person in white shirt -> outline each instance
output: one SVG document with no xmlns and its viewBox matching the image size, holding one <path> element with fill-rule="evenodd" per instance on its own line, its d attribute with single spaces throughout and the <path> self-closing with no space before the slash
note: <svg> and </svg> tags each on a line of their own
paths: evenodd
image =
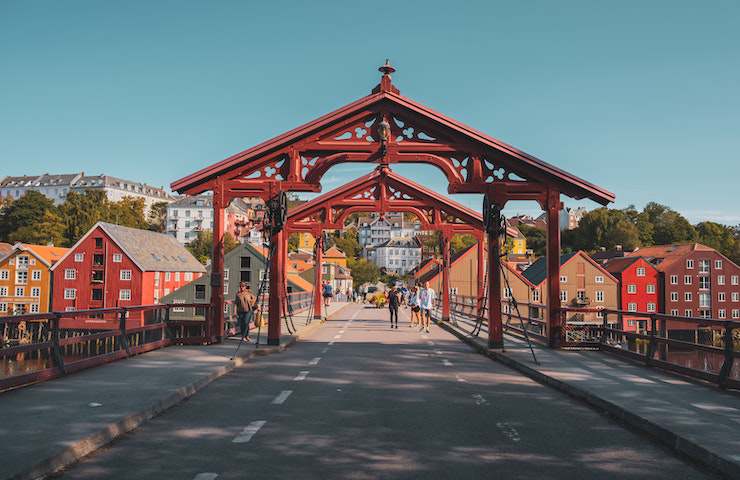
<svg viewBox="0 0 740 480">
<path fill-rule="evenodd" d="M 407 303 L 411 310 L 410 319 L 410 328 L 421 324 L 420 315 L 419 299 L 418 288 L 414 285 L 409 292 L 409 297 Z"/>
<path fill-rule="evenodd" d="M 429 328 L 431 316 L 431 312 L 433 308 L 436 297 L 436 292 L 429 287 L 429 282 L 425 282 L 424 287 L 419 292 L 419 305 L 421 312 L 421 321 L 422 325 L 421 330 L 425 330 L 428 334 Z"/>
</svg>

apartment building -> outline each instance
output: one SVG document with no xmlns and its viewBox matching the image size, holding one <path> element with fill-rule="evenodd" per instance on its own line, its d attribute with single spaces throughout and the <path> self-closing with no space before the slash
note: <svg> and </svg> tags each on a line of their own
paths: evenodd
<svg viewBox="0 0 740 480">
<path fill-rule="evenodd" d="M 621 330 L 633 332 L 645 332 L 649 326 L 649 319 L 643 316 L 630 315 L 629 312 L 645 312 L 650 313 L 661 312 L 663 308 L 660 293 L 660 272 L 644 257 L 633 256 L 635 257 L 616 257 L 607 261 L 603 266 L 609 272 L 620 282 L 618 293 L 618 301 L 619 309 L 629 313 L 621 314 Z"/>
<path fill-rule="evenodd" d="M 69 249 L 58 247 L 17 243 L 0 258 L 0 316 L 17 315 L 29 313 L 45 313 L 50 311 L 50 304 L 52 285 L 50 269 Z"/>
<path fill-rule="evenodd" d="M 213 204 L 211 195 L 185 196 L 169 204 L 166 212 L 165 233 L 172 236 L 181 244 L 186 244 L 196 239 L 200 231 L 213 231 Z M 261 220 L 262 209 L 258 210 L 253 209 L 250 203 L 240 199 L 236 199 L 225 209 L 224 220 L 224 231 L 229 233 L 237 239 L 249 237 L 255 222 Z"/>
</svg>

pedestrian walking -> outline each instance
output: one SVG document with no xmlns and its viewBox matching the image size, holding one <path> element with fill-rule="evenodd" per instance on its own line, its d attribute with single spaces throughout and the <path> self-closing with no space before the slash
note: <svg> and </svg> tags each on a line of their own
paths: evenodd
<svg viewBox="0 0 740 480">
<path fill-rule="evenodd" d="M 425 330 L 428 334 L 431 317 L 431 313 L 436 297 L 435 291 L 429 287 L 429 282 L 425 282 L 424 286 L 419 293 L 419 305 L 421 312 L 421 322 L 422 324 L 420 330 Z"/>
<path fill-rule="evenodd" d="M 414 286 L 409 292 L 408 305 L 411 311 L 410 318 L 410 327 L 417 326 L 421 324 L 420 315 L 419 298 L 418 291 L 418 287 Z"/>
<path fill-rule="evenodd" d="M 249 335 L 249 325 L 253 318 L 257 300 L 255 295 L 251 291 L 251 287 L 245 282 L 240 282 L 238 291 L 235 297 L 235 302 L 240 333 L 246 342 L 252 341 Z"/>
<path fill-rule="evenodd" d="M 322 296 L 324 300 L 324 305 L 325 307 L 329 307 L 331 300 L 333 296 L 333 289 L 331 284 L 327 281 L 325 281 L 322 288 Z"/>
<path fill-rule="evenodd" d="M 398 329 L 398 313 L 399 307 L 401 303 L 401 295 L 399 291 L 393 286 L 387 294 L 387 301 L 390 314 L 391 329 L 395 328 Z"/>
</svg>

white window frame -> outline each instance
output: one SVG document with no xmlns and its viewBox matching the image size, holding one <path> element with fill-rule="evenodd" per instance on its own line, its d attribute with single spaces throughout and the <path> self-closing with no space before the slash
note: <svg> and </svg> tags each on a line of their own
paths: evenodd
<svg viewBox="0 0 740 480">
<path fill-rule="evenodd" d="M 718 312 L 718 318 L 721 319 L 725 319 L 726 317 L 726 310 L 724 309 L 719 309 Z"/>
<path fill-rule="evenodd" d="M 75 280 L 77 277 L 76 273 L 76 269 L 72 268 L 66 268 L 64 271 L 64 279 L 67 280 Z"/>
<path fill-rule="evenodd" d="M 539 302 L 540 300 L 540 293 L 539 289 L 533 289 L 532 292 L 532 301 L 535 302 Z"/>
<path fill-rule="evenodd" d="M 171 279 L 171 272 L 165 272 L 165 281 L 170 281 Z"/>
<path fill-rule="evenodd" d="M 734 302 L 739 302 L 740 300 L 740 292 L 732 292 L 731 295 L 731 301 Z"/>
<path fill-rule="evenodd" d="M 229 268 L 225 268 L 224 271 L 224 281 L 229 280 L 229 274 L 230 270 Z"/>
<path fill-rule="evenodd" d="M 25 295 L 25 287 L 20 287 L 16 286 L 15 289 L 15 296 L 18 297 L 24 297 Z"/>
<path fill-rule="evenodd" d="M 0 289 L 0 297 L 8 297 L 8 287 L 4 286 L 1 286 Z"/>
<path fill-rule="evenodd" d="M 84 261 L 84 252 L 80 253 L 75 253 L 74 256 L 74 262 L 76 263 L 80 263 Z"/>
<path fill-rule="evenodd" d="M 647 312 L 655 312 L 656 310 L 656 304 L 652 302 L 649 302 L 647 305 Z"/>
<path fill-rule="evenodd" d="M 178 271 L 179 272 L 175 272 L 175 281 L 178 282 L 180 281 L 181 275 L 180 277 L 180 272 Z"/>
<path fill-rule="evenodd" d="M 114 253 L 112 256 L 112 262 L 115 263 L 121 263 L 123 258 L 123 255 L 120 253 Z"/>
<path fill-rule="evenodd" d="M 32 279 L 33 281 L 37 281 L 41 280 L 41 270 L 33 270 L 32 273 Z"/>
<path fill-rule="evenodd" d="M 679 313 L 678 309 L 671 309 L 671 315 L 674 316 L 678 316 L 679 314 Z"/>
<path fill-rule="evenodd" d="M 41 290 L 40 287 L 32 287 L 31 290 L 31 295 L 29 296 L 36 298 L 40 298 L 41 294 Z"/>
<path fill-rule="evenodd" d="M 15 275 L 16 276 L 15 280 L 15 284 L 24 285 L 28 284 L 28 271 L 26 270 L 16 270 Z"/>
<path fill-rule="evenodd" d="M 560 283 L 567 283 L 568 279 L 567 275 L 560 275 Z"/>
<path fill-rule="evenodd" d="M 715 269 L 720 270 L 723 268 L 723 262 L 721 259 L 717 259 L 716 261 L 715 259 Z"/>
<path fill-rule="evenodd" d="M 189 282 L 191 282 L 193 279 L 193 272 L 184 272 L 184 281 Z"/>
<path fill-rule="evenodd" d="M 684 285 L 692 285 L 693 283 L 692 276 L 690 275 L 684 275 Z"/>
<path fill-rule="evenodd" d="M 694 269 L 694 260 L 692 259 L 687 259 L 686 264 L 686 269 Z"/>
<path fill-rule="evenodd" d="M 636 294 L 637 292 L 637 285 L 635 284 L 628 284 L 627 287 L 627 293 L 630 294 Z"/>
<path fill-rule="evenodd" d="M 40 312 L 39 305 L 38 303 L 32 303 L 34 304 L 30 304 L 30 307 L 29 312 L 32 313 L 38 313 Z"/>
<path fill-rule="evenodd" d="M 604 291 L 600 290 L 596 290 L 598 291 L 595 291 L 595 301 L 601 303 L 605 302 L 604 301 Z"/>
<path fill-rule="evenodd" d="M 637 303 L 635 302 L 629 302 L 628 305 L 628 312 L 637 312 Z"/>
<path fill-rule="evenodd" d="M 604 282 L 604 276 L 602 275 L 597 275 L 594 280 L 596 284 L 603 284 Z"/>
<path fill-rule="evenodd" d="M 128 301 L 132 300 L 131 299 L 131 289 L 120 289 L 119 292 L 119 300 Z"/>
<path fill-rule="evenodd" d="M 691 317 L 693 316 L 693 312 L 692 309 L 685 309 L 684 314 L 685 317 Z"/>
<path fill-rule="evenodd" d="M 718 302 L 725 302 L 726 300 L 726 296 L 725 292 L 718 292 Z"/>
<path fill-rule="evenodd" d="M 654 284 L 647 284 L 646 287 L 646 293 L 651 294 L 657 293 L 656 292 L 656 285 Z"/>
<path fill-rule="evenodd" d="M 0 302 L 0 313 L 6 313 L 8 310 L 8 304 L 4 302 Z"/>
<path fill-rule="evenodd" d="M 636 270 L 636 275 L 639 277 L 643 277 L 646 275 L 646 271 L 645 267 L 638 267 Z"/>
<path fill-rule="evenodd" d="M 670 292 L 670 300 L 673 302 L 678 302 L 679 300 L 679 296 L 678 292 L 674 291 L 672 292 Z"/>
<path fill-rule="evenodd" d="M 684 301 L 689 302 L 693 300 L 692 292 L 684 292 Z"/>
<path fill-rule="evenodd" d="M 64 299 L 68 300 L 72 300 L 76 299 L 76 289 L 74 288 L 65 288 L 64 291 Z"/>
<path fill-rule="evenodd" d="M 737 319 L 740 318 L 740 309 L 733 309 L 732 312 L 732 317 L 733 319 Z"/>
<path fill-rule="evenodd" d="M 8 280 L 9 278 L 9 270 L 5 269 L 1 269 L 3 270 L 0 270 L 0 280 Z"/>
<path fill-rule="evenodd" d="M 718 275 L 717 278 L 717 285 L 725 285 L 725 276 L 723 275 Z"/>
<path fill-rule="evenodd" d="M 560 301 L 562 302 L 566 302 L 568 299 L 568 295 L 567 290 L 561 290 L 560 293 Z"/>
<path fill-rule="evenodd" d="M 731 278 L 731 285 L 738 285 L 740 282 L 740 276 L 736 275 L 732 275 Z"/>
<path fill-rule="evenodd" d="M 132 270 L 128 269 L 124 269 L 119 271 L 119 279 L 123 281 L 131 281 L 132 277 Z"/>
<path fill-rule="evenodd" d="M 171 311 L 175 313 L 184 313 L 185 309 L 184 307 L 173 307 L 175 306 L 171 307 Z M 186 300 L 182 299 L 173 299 L 173 304 L 184 304 Z"/>
<path fill-rule="evenodd" d="M 673 285 L 678 285 L 678 275 L 671 275 L 670 278 L 670 284 Z"/>
</svg>

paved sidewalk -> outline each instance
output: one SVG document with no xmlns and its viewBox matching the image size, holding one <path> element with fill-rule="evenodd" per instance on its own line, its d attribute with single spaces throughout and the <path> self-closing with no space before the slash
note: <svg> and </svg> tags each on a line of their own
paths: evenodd
<svg viewBox="0 0 740 480">
<path fill-rule="evenodd" d="M 632 427 L 650 435 L 675 450 L 732 478 L 740 478 L 740 396 L 680 378 L 657 369 L 622 360 L 612 355 L 596 351 L 571 351 L 553 350 L 534 345 L 539 365 L 534 363 L 525 341 L 506 335 L 504 351 L 488 351 L 484 338 L 470 337 L 466 332 L 446 323 L 444 327 L 488 355 L 542 383 L 552 386 L 609 413 Z"/>
<path fill-rule="evenodd" d="M 317 329 L 322 324 L 316 320 L 306 327 L 305 314 L 293 318 L 298 331 L 295 335 L 283 335 L 280 348 L 262 344 L 257 351 L 254 344 L 243 344 L 236 359 L 230 360 L 239 341 L 231 339 L 220 345 L 200 346 L 173 346 L 94 368 L 51 381 L 0 394 L 0 444 L 2 448 L 2 460 L 0 464 L 0 479 L 19 478 L 37 478 L 73 462 L 194 394 L 217 378 L 229 372 L 255 354 L 275 353 L 295 342 L 299 337 Z M 348 304 L 338 303 L 330 306 L 328 314 L 332 316 Z M 266 342 L 266 331 L 261 342 Z"/>
</svg>

